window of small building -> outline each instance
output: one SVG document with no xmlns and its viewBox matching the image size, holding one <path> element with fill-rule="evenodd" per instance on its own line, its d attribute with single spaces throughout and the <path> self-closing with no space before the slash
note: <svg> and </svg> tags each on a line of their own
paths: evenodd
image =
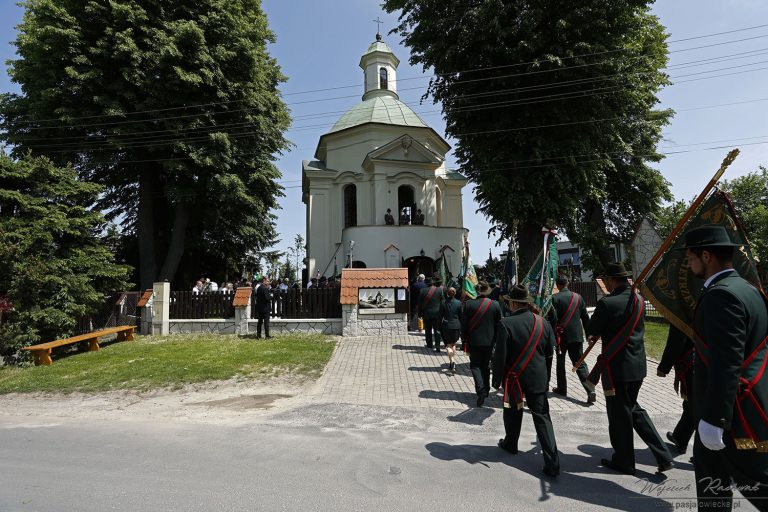
<svg viewBox="0 0 768 512">
<path fill-rule="evenodd" d="M 388 89 L 388 73 L 386 68 L 382 67 L 379 72 L 380 76 L 380 88 L 383 89 Z"/>
</svg>

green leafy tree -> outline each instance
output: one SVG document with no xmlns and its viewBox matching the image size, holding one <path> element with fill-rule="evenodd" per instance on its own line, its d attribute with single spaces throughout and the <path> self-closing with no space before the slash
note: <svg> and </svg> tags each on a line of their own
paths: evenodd
<svg viewBox="0 0 768 512">
<path fill-rule="evenodd" d="M 655 110 L 658 91 L 669 82 L 662 70 L 668 62 L 664 28 L 650 12 L 651 0 L 584 0 L 576 3 L 562 0 L 384 0 L 385 10 L 401 12 L 396 31 L 411 49 L 411 61 L 435 72 L 426 94 L 442 104 L 448 135 L 458 140 L 454 151 L 463 172 L 476 184 L 479 210 L 493 222 L 493 231 L 503 238 L 512 237 L 514 221 L 519 220 L 520 257 L 523 267 L 529 266 L 541 248 L 541 226 L 556 225 L 591 255 L 582 261 L 593 268 L 611 259 L 610 243 L 629 238 L 635 225 L 644 216 L 654 212 L 662 200 L 669 199 L 668 184 L 651 164 L 663 158 L 655 149 L 672 112 Z"/>
<path fill-rule="evenodd" d="M 2 98 L 3 129 L 16 154 L 46 155 L 58 165 L 73 164 L 81 179 L 104 185 L 99 207 L 108 212 L 107 219 L 117 219 L 128 239 L 123 244 L 133 260 L 138 261 L 141 288 L 148 288 L 154 280 L 173 280 L 181 265 L 185 280 L 193 279 L 201 273 L 234 273 L 242 268 L 244 255 L 269 245 L 275 238 L 275 209 L 282 190 L 275 180 L 281 176 L 273 161 L 289 145 L 283 135 L 289 124 L 289 115 L 277 89 L 285 78 L 266 47 L 275 40 L 258 0 L 28 0 L 16 43 L 18 58 L 10 62 L 10 78 L 21 86 L 22 94 L 7 94 Z M 198 269 L 200 261 L 212 261 L 224 268 Z"/>
<path fill-rule="evenodd" d="M 748 237 L 753 253 L 760 261 L 759 268 L 764 284 L 766 284 L 768 265 L 768 168 L 761 166 L 759 170 L 732 180 L 723 181 L 722 187 L 731 197 L 734 207 L 738 213 Z"/>
<path fill-rule="evenodd" d="M 8 361 L 19 360 L 18 348 L 40 341 L 47 341 L 72 334 L 78 318 L 95 312 L 112 293 L 126 289 L 129 267 L 115 263 L 112 251 L 108 245 L 109 231 L 103 216 L 92 208 L 101 190 L 99 185 L 77 181 L 74 169 L 57 167 L 47 158 L 26 158 L 16 162 L 6 156 L 0 156 L 0 293 L 14 308 L 6 313 L 0 332 L 0 355 Z"/>
<path fill-rule="evenodd" d="M 662 239 L 666 239 L 691 205 L 692 201 L 687 202 L 682 200 L 677 200 L 661 207 L 656 211 L 652 217 L 653 223 Z"/>
</svg>

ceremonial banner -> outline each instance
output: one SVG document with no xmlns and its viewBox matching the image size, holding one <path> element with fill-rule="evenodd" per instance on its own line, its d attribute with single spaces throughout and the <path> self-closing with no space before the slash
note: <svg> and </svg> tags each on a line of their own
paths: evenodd
<svg viewBox="0 0 768 512">
<path fill-rule="evenodd" d="M 448 267 L 447 261 L 444 251 L 438 263 L 438 274 L 439 274 L 443 284 L 446 288 L 454 286 L 453 280 L 452 276 Z"/>
<path fill-rule="evenodd" d="M 463 258 L 461 273 L 462 277 L 462 301 L 468 298 L 472 299 L 477 298 L 477 294 L 475 288 L 478 282 L 477 276 L 469 254 L 469 248 L 468 243 L 465 242 L 464 260 Z"/>
<path fill-rule="evenodd" d="M 533 303 L 538 309 L 541 315 L 544 316 L 548 313 L 551 306 L 552 298 L 552 292 L 557 273 L 558 265 L 558 255 L 555 234 L 553 231 L 545 230 L 544 248 L 535 261 L 530 270 L 520 283 L 527 288 L 533 299 Z"/>
<path fill-rule="evenodd" d="M 515 247 L 514 242 L 510 242 L 506 256 L 503 275 L 501 285 L 500 296 L 508 295 L 510 288 L 516 284 L 517 280 L 516 250 Z"/>
<path fill-rule="evenodd" d="M 716 189 L 705 201 L 688 222 L 684 229 L 661 259 L 657 265 L 640 284 L 641 293 L 669 322 L 692 338 L 693 334 L 692 328 L 693 314 L 697 299 L 703 287 L 703 280 L 695 277 L 690 270 L 685 250 L 680 249 L 684 246 L 684 232 L 696 227 L 707 225 L 720 225 L 725 227 L 734 243 L 743 244 L 735 249 L 733 265 L 739 275 L 760 289 L 761 285 L 754 259 L 742 226 L 727 194 Z"/>
</svg>

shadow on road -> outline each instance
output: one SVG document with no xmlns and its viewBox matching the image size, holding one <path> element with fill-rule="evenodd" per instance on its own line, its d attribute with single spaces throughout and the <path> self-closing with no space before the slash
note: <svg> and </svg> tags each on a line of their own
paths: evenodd
<svg viewBox="0 0 768 512">
<path fill-rule="evenodd" d="M 479 408 L 475 407 L 470 409 L 465 410 L 453 416 L 447 416 L 448 421 L 468 424 L 469 425 L 481 425 L 490 417 L 496 413 L 494 409 L 485 407 Z"/>
<path fill-rule="evenodd" d="M 540 491 L 539 502 L 546 502 L 553 496 L 565 497 L 587 504 L 601 506 L 629 512 L 644 512 L 650 510 L 673 510 L 673 504 L 659 498 L 652 492 L 648 492 L 649 485 L 657 485 L 663 482 L 666 477 L 638 471 L 637 476 L 618 476 L 620 483 L 599 477 L 601 473 L 616 475 L 599 465 L 600 458 L 610 456 L 610 449 L 589 445 L 582 445 L 577 448 L 584 454 L 570 454 L 560 453 L 561 475 L 554 479 L 544 476 L 541 471 L 543 460 L 538 445 L 534 442 L 531 450 L 513 455 L 495 446 L 471 445 L 454 445 L 438 442 L 424 445 L 432 457 L 446 461 L 463 460 L 471 465 L 480 464 L 490 468 L 490 464 L 502 464 L 531 475 L 540 480 Z M 585 473 L 598 475 L 586 477 Z"/>
</svg>

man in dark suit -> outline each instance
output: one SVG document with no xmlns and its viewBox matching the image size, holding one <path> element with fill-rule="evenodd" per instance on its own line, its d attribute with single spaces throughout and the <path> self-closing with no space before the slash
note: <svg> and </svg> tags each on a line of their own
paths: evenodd
<svg viewBox="0 0 768 512">
<path fill-rule="evenodd" d="M 474 381 L 477 397 L 477 406 L 481 407 L 489 394 L 490 388 L 490 364 L 496 330 L 502 317 L 502 311 L 498 302 L 488 298 L 492 288 L 486 282 L 480 281 L 476 288 L 478 298 L 465 300 L 462 313 L 462 334 L 463 346 L 469 351 L 470 367 Z"/>
<path fill-rule="evenodd" d="M 391 213 L 391 209 L 387 209 L 385 216 L 385 224 L 388 225 L 394 225 L 394 218 L 392 214 Z"/>
<path fill-rule="evenodd" d="M 765 373 L 767 352 L 768 314 L 763 297 L 757 289 L 737 274 L 732 263 L 735 245 L 723 226 L 701 226 L 685 233 L 685 246 L 691 272 L 705 281 L 694 315 L 695 346 L 696 358 L 694 370 L 694 412 L 697 430 L 694 442 L 695 471 L 700 508 L 708 510 L 731 510 L 733 483 L 758 510 L 768 510 L 768 377 Z"/>
<path fill-rule="evenodd" d="M 527 288 L 519 284 L 510 291 L 508 298 L 512 315 L 501 320 L 495 336 L 495 350 L 493 370 L 493 387 L 504 386 L 504 406 L 503 415 L 505 438 L 499 440 L 498 446 L 512 454 L 516 453 L 522 422 L 524 397 L 530 410 L 544 459 L 543 472 L 550 477 L 558 476 L 560 469 L 559 457 L 547 399 L 548 382 L 547 359 L 552 359 L 555 343 L 555 336 L 548 321 L 530 311 L 529 306 L 531 299 Z"/>
<path fill-rule="evenodd" d="M 636 401 L 647 371 L 644 344 L 644 299 L 629 286 L 628 279 L 629 274 L 621 263 L 608 263 L 604 275 L 604 281 L 610 294 L 599 301 L 589 323 L 587 332 L 592 342 L 602 337 L 602 351 L 588 379 L 596 385 L 602 378 L 606 401 L 610 441 L 614 451 L 612 458 L 601 460 L 602 466 L 627 474 L 635 474 L 634 430 L 649 447 L 657 463 L 657 471 L 663 472 L 673 468 L 672 455 L 660 436 L 647 413 Z"/>
<path fill-rule="evenodd" d="M 580 359 L 583 353 L 584 334 L 589 324 L 589 316 L 584 299 L 578 294 L 568 289 L 568 279 L 563 276 L 557 276 L 556 281 L 558 292 L 552 296 L 552 307 L 549 319 L 555 332 L 557 343 L 557 366 L 556 370 L 557 380 L 557 386 L 551 390 L 558 395 L 567 396 L 567 384 L 565 362 L 565 355 L 568 354 L 570 361 L 574 364 Z M 595 386 L 587 379 L 589 372 L 588 366 L 583 361 L 576 372 L 587 394 L 587 403 L 591 404 L 596 401 Z"/>
<path fill-rule="evenodd" d="M 665 377 L 673 367 L 675 371 L 674 389 L 679 393 L 683 400 L 683 412 L 674 430 L 666 434 L 667 439 L 671 442 L 678 452 L 682 454 L 687 451 L 687 447 L 695 429 L 692 407 L 693 399 L 693 376 L 694 358 L 693 341 L 674 325 L 670 325 L 667 342 L 657 370 L 657 376 Z"/>
<path fill-rule="evenodd" d="M 256 290 L 256 301 L 255 306 L 258 318 L 257 325 L 257 339 L 261 338 L 262 326 L 263 324 L 265 336 L 267 339 L 271 338 L 270 334 L 269 325 L 271 310 L 271 292 L 270 281 L 268 277 L 263 276 Z"/>
<path fill-rule="evenodd" d="M 428 287 L 425 281 L 425 274 L 419 274 L 415 282 L 411 286 L 410 292 L 411 310 L 411 330 L 418 330 L 418 309 L 420 298 L 420 293 L 423 288 Z"/>
<path fill-rule="evenodd" d="M 427 347 L 431 348 L 435 345 L 435 352 L 440 352 L 441 337 L 440 330 L 441 323 L 440 314 L 440 305 L 443 300 L 444 291 L 439 276 L 434 276 L 431 281 L 431 285 L 420 290 L 418 309 L 419 314 L 423 319 Z"/>
</svg>

